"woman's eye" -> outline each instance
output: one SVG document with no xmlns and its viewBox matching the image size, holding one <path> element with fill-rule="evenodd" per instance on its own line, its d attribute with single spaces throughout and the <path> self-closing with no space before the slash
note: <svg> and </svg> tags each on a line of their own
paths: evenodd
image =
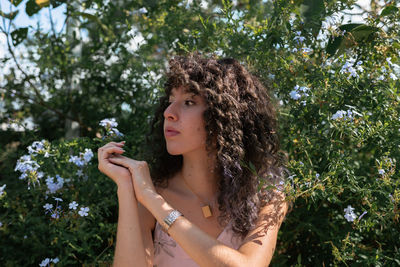
<svg viewBox="0 0 400 267">
<path fill-rule="evenodd" d="M 185 104 L 190 106 L 195 104 L 195 102 L 190 100 L 187 100 L 186 99 Z"/>
</svg>

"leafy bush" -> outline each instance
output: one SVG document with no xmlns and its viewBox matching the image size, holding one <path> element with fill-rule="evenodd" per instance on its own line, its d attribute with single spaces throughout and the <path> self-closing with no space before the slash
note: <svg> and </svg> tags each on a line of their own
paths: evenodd
<svg viewBox="0 0 400 267">
<path fill-rule="evenodd" d="M 225 0 L 221 12 L 208 13 L 196 6 L 185 13 L 186 6 L 176 3 L 145 5 L 145 14 L 134 16 L 133 21 L 147 39 L 140 51 L 156 77 L 160 74 L 167 57 L 176 52 L 199 50 L 239 59 L 268 86 L 272 89 L 272 98 L 278 109 L 282 149 L 288 153 L 290 174 L 285 185 L 288 198 L 294 201 L 293 208 L 282 225 L 272 266 L 335 266 L 340 265 L 371 266 L 400 266 L 399 198 L 399 170 L 395 167 L 400 158 L 400 79 L 400 46 L 399 9 L 393 4 L 387 5 L 378 15 L 369 17 L 364 24 L 329 23 L 328 16 L 334 17 L 336 12 L 351 6 L 352 2 L 328 1 L 317 4 L 312 1 L 292 4 L 288 1 L 279 0 L 265 3 L 255 1 L 254 5 L 239 5 L 235 7 Z M 42 140 L 35 133 L 25 132 L 19 139 L 21 150 L 16 149 L 11 141 L 1 156 L 2 174 L 7 179 L 0 184 L 0 261 L 7 266 L 41 264 L 50 263 L 51 258 L 61 265 L 77 264 L 106 265 L 112 261 L 117 215 L 115 188 L 110 180 L 98 172 L 95 151 L 110 139 L 98 137 L 83 137 L 68 141 L 58 139 L 43 143 L 43 149 L 30 154 L 39 167 L 22 180 L 17 179 L 22 173 L 13 171 L 18 161 L 26 152 L 26 147 L 42 146 L 32 141 Z M 124 138 L 131 149 L 127 154 L 135 158 L 142 152 L 140 148 L 148 121 L 147 116 L 154 99 L 153 88 L 145 88 L 127 83 L 145 91 L 140 96 L 143 103 L 133 101 L 137 95 L 123 95 L 132 103 L 140 117 L 130 124 L 131 115 L 115 112 L 117 120 L 124 122 L 121 131 L 127 133 Z M 100 66 L 110 72 L 97 72 L 93 79 L 104 78 L 110 73 L 118 73 L 121 61 L 112 67 Z M 97 117 L 108 117 L 112 112 L 106 108 L 87 116 L 93 128 Z M 90 100 L 90 90 L 105 86 L 87 82 L 83 87 L 85 100 Z M 116 89 L 120 83 L 127 89 L 126 81 L 116 74 L 111 82 Z M 100 50 L 104 52 L 118 41 L 109 37 Z M 86 155 L 87 159 L 91 156 L 89 150 L 93 151 L 93 159 L 80 162 L 72 156 Z M 105 13 L 115 7 L 111 5 L 100 10 Z M 102 16 L 98 17 L 108 22 L 109 14 Z M 147 94 L 152 96 L 144 104 Z M 143 66 L 137 67 L 143 74 Z M 156 85 L 162 84 L 162 78 Z"/>
</svg>

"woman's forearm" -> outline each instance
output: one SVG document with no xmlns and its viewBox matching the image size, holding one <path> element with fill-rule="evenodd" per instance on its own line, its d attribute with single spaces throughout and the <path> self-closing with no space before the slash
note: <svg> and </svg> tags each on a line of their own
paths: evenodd
<svg viewBox="0 0 400 267">
<path fill-rule="evenodd" d="M 130 187 L 119 187 L 117 192 L 118 196 L 119 208 L 118 222 L 117 231 L 116 246 L 113 266 L 147 266 L 144 246 L 139 219 L 137 201 L 134 192 L 133 186 Z"/>
<path fill-rule="evenodd" d="M 183 217 L 179 217 L 173 224 L 169 230 L 169 234 L 196 263 L 201 266 L 250 266 L 248 263 L 247 258 L 236 250 L 229 247 L 205 233 L 199 228 Z M 162 223 L 164 218 L 173 210 L 173 207 L 168 204 L 161 195 L 155 193 L 147 195 L 146 207 L 154 216 L 158 221 Z"/>
</svg>

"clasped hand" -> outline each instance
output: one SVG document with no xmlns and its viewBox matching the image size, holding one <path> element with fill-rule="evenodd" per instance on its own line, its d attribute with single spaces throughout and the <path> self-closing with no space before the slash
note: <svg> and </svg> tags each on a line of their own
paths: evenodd
<svg viewBox="0 0 400 267">
<path fill-rule="evenodd" d="M 133 186 L 135 195 L 138 201 L 143 204 L 146 194 L 151 194 L 156 192 L 153 182 L 152 182 L 148 165 L 146 161 L 137 161 L 121 155 L 125 151 L 122 149 L 123 143 L 110 142 L 98 149 L 99 170 L 111 178 L 116 183 L 118 187 L 123 186 Z"/>
</svg>

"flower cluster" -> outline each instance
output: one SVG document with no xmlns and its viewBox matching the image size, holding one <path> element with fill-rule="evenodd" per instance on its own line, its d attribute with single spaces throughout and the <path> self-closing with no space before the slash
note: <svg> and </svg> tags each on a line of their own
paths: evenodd
<svg viewBox="0 0 400 267">
<path fill-rule="evenodd" d="M 391 57 L 387 57 L 386 60 L 388 64 L 390 72 L 389 73 L 385 66 L 382 66 L 381 69 L 382 74 L 376 79 L 379 80 L 384 80 L 387 78 L 384 76 L 388 76 L 391 79 L 395 81 L 399 79 L 393 72 L 397 72 L 398 75 L 400 72 L 400 66 L 391 62 Z"/>
<path fill-rule="evenodd" d="M 81 207 L 79 211 L 78 210 L 78 214 L 82 217 L 88 216 L 88 213 L 90 209 L 88 208 L 90 207 Z M 79 205 L 76 201 L 72 201 L 74 202 L 69 203 L 69 209 L 72 210 L 76 210 Z"/>
<path fill-rule="evenodd" d="M 31 155 L 25 155 L 18 159 L 16 166 L 14 170 L 22 172 L 22 173 L 19 178 L 21 180 L 27 179 L 28 177 L 28 189 L 30 189 L 30 184 L 32 181 L 34 186 L 36 183 L 40 184 L 39 179 L 43 177 L 45 173 L 38 171 L 38 170 L 40 166 L 36 161 L 32 159 Z"/>
<path fill-rule="evenodd" d="M 83 176 L 83 172 L 82 168 L 90 162 L 94 155 L 91 149 L 86 148 L 84 152 L 80 152 L 79 156 L 75 156 L 71 155 L 69 161 L 70 162 L 74 163 L 77 167 L 81 168 L 76 173 L 77 176 L 81 177 Z M 87 179 L 87 176 L 85 176 L 85 179 Z"/>
<path fill-rule="evenodd" d="M 349 60 L 345 62 L 340 71 L 341 74 L 349 74 L 348 78 L 353 77 L 359 78 L 359 74 L 356 72 L 363 72 L 364 70 L 362 66 L 361 67 L 362 61 L 358 61 L 356 64 L 356 66 L 353 66 L 354 64 L 353 60 Z"/>
<path fill-rule="evenodd" d="M 336 111 L 336 113 L 332 115 L 332 120 L 336 120 L 344 118 L 342 119 L 345 120 L 350 120 L 350 121 L 354 118 L 353 111 L 349 109 L 350 110 L 344 111 L 345 110 L 340 110 Z"/>
<path fill-rule="evenodd" d="M 46 192 L 53 194 L 57 191 L 63 187 L 64 183 L 64 179 L 58 175 L 56 175 L 56 182 L 54 181 L 54 177 L 47 176 L 49 177 L 46 180 L 46 184 L 48 188 L 48 191 Z"/>
<path fill-rule="evenodd" d="M 56 200 L 56 206 L 53 210 L 53 204 L 49 203 L 46 203 L 43 207 L 45 210 L 45 214 L 49 213 L 51 214 L 51 218 L 55 219 L 59 219 L 61 214 L 62 214 L 62 208 L 60 204 L 59 206 L 59 202 L 63 202 L 64 201 L 60 198 L 54 197 L 54 200 Z M 78 213 L 81 217 L 85 217 L 88 216 L 89 208 L 90 207 L 81 207 Z M 77 209 L 79 205 L 76 201 L 72 201 L 74 202 L 69 203 L 68 208 L 73 211 Z"/>
<path fill-rule="evenodd" d="M 59 260 L 57 256 L 56 258 L 52 259 L 54 258 L 47 258 L 42 261 L 42 262 L 38 265 L 42 267 L 46 266 L 50 266 L 50 264 L 51 262 L 55 264 L 59 262 Z"/>
<path fill-rule="evenodd" d="M 103 140 L 104 139 L 107 137 L 120 137 L 125 136 L 116 128 L 118 125 L 118 124 L 115 119 L 116 118 L 110 118 L 108 119 L 104 119 L 100 121 L 99 125 L 103 127 L 105 127 L 106 132 L 106 136 L 103 136 Z"/>
<path fill-rule="evenodd" d="M 80 152 L 79 156 L 75 156 L 71 155 L 69 161 L 70 162 L 74 163 L 75 165 L 79 167 L 83 167 L 87 164 L 89 163 L 92 158 L 94 154 L 93 153 L 90 149 L 86 148 L 84 152 Z"/>
<path fill-rule="evenodd" d="M 301 31 L 296 31 L 296 36 L 292 39 L 294 40 L 298 43 L 296 44 L 300 44 L 303 43 L 306 39 L 305 37 L 301 36 Z"/>
<path fill-rule="evenodd" d="M 291 50 L 291 52 L 295 53 L 299 51 L 304 55 L 306 55 L 314 50 L 310 49 L 312 48 L 305 47 L 303 42 L 307 39 L 303 36 L 301 36 L 301 31 L 296 31 L 296 35 L 293 39 L 295 42 L 296 40 L 297 45 L 302 47 L 296 48 L 296 47 Z"/>
<path fill-rule="evenodd" d="M 311 89 L 307 88 L 309 87 L 303 86 L 296 85 L 292 91 L 290 92 L 290 96 L 293 100 L 297 100 L 301 98 L 303 96 L 309 96 L 309 94 L 307 92 Z M 306 101 L 300 101 L 304 104 L 302 105 L 306 105 Z"/>
<path fill-rule="evenodd" d="M 28 145 L 28 150 L 29 154 L 35 156 L 38 154 L 44 154 L 44 157 L 48 157 L 50 156 L 49 151 L 49 142 L 43 139 L 44 140 L 38 141 L 34 141 L 29 147 Z"/>
<path fill-rule="evenodd" d="M 59 219 L 62 211 L 62 206 L 57 203 L 64 201 L 60 198 L 54 197 L 54 200 L 56 200 L 56 206 L 54 210 L 53 208 L 53 204 L 47 203 L 42 207 L 45 209 L 45 214 L 50 213 L 51 213 L 51 217 L 54 219 Z"/>
</svg>

